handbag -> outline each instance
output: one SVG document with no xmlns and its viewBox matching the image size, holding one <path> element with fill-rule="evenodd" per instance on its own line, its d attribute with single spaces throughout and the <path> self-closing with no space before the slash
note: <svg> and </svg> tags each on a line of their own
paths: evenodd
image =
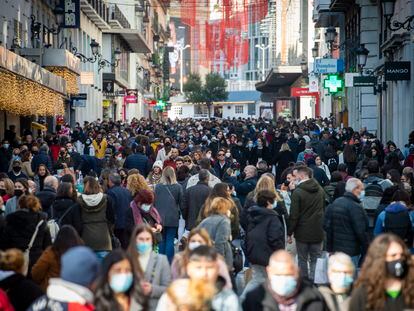
<svg viewBox="0 0 414 311">
<path fill-rule="evenodd" d="M 231 247 L 233 256 L 233 272 L 235 275 L 242 270 L 244 265 L 243 258 L 243 254 L 241 249 L 235 246 L 230 242 Z"/>
<path fill-rule="evenodd" d="M 27 276 L 29 267 L 30 255 L 30 251 L 33 245 L 38 233 L 40 226 L 43 224 L 44 220 L 41 220 L 37 225 L 35 230 L 27 247 L 25 251 L 24 252 L 24 262 L 23 269 L 22 271 L 24 276 Z"/>
<path fill-rule="evenodd" d="M 328 272 L 328 262 L 329 256 L 328 252 L 324 252 L 323 251 L 322 256 L 323 257 L 317 258 L 315 270 L 314 281 L 315 284 L 324 285 L 329 283 L 327 272 Z"/>
</svg>

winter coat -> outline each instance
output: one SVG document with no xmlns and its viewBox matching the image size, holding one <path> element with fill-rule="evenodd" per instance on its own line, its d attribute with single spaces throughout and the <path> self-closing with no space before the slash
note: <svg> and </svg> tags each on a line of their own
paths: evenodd
<svg viewBox="0 0 414 311">
<path fill-rule="evenodd" d="M 289 236 L 293 234 L 296 240 L 303 243 L 317 243 L 322 242 L 324 238 L 323 225 L 323 219 L 325 204 L 325 194 L 323 190 L 315 179 L 310 179 L 300 183 L 293 192 L 291 198 L 291 204 L 288 229 L 288 234 Z"/>
<path fill-rule="evenodd" d="M 50 172 L 52 172 L 52 161 L 50 157 L 46 152 L 42 151 L 39 152 L 39 153 L 32 158 L 31 167 L 33 172 L 37 172 L 38 167 L 42 164 L 43 164 L 47 167 Z"/>
<path fill-rule="evenodd" d="M 178 227 L 179 225 L 180 212 L 184 204 L 184 196 L 183 191 L 181 185 L 177 184 L 167 185 L 163 184 L 159 184 L 155 186 L 155 200 L 154 205 L 161 217 L 162 222 L 163 226 L 170 227 Z"/>
<path fill-rule="evenodd" d="M 351 299 L 349 305 L 349 310 L 356 311 L 367 311 L 366 305 L 367 301 L 367 293 L 364 284 L 352 291 Z M 409 310 L 411 306 L 407 306 L 404 301 L 404 297 L 402 293 L 396 299 L 392 298 L 385 294 L 385 303 L 381 311 Z"/>
<path fill-rule="evenodd" d="M 15 311 L 15 310 L 8 297 L 6 292 L 4 290 L 0 289 L 0 310 L 5 311 Z"/>
<path fill-rule="evenodd" d="M 325 172 L 322 168 L 320 168 L 315 165 L 310 165 L 312 166 L 308 166 L 312 169 L 313 173 L 313 178 L 317 181 L 321 187 L 327 186 L 325 185 L 329 184 L 329 180 Z"/>
<path fill-rule="evenodd" d="M 228 168 L 232 167 L 231 166 L 231 163 L 227 161 L 226 160 L 223 166 L 221 166 L 219 161 L 216 161 L 213 167 L 215 174 L 219 179 L 223 179 L 223 177 Z"/>
<path fill-rule="evenodd" d="M 60 273 L 60 258 L 58 258 L 56 254 L 50 245 L 42 254 L 38 260 L 34 265 L 32 269 L 31 276 L 33 281 L 39 285 L 45 293 L 49 283 L 49 279 L 59 277 Z"/>
<path fill-rule="evenodd" d="M 12 169 L 8 174 L 7 174 L 10 179 L 14 182 L 16 182 L 16 180 L 20 178 L 27 179 L 28 179 L 28 177 L 22 170 L 16 175 Z"/>
<path fill-rule="evenodd" d="M 267 282 L 247 293 L 246 297 L 242 305 L 244 311 L 278 311 L 280 310 L 279 306 L 272 293 Z M 326 311 L 327 309 L 323 298 L 316 288 L 313 288 L 312 285 L 302 281 L 298 292 L 295 301 L 297 305 L 295 311 Z"/>
<path fill-rule="evenodd" d="M 233 267 L 233 258 L 232 251 L 230 243 L 231 235 L 231 230 L 230 221 L 227 217 L 222 215 L 215 214 L 208 217 L 201 222 L 198 227 L 206 229 L 218 253 L 223 256 L 229 268 Z"/>
<path fill-rule="evenodd" d="M 151 168 L 148 157 L 146 155 L 139 153 L 135 154 L 132 154 L 127 157 L 124 163 L 123 167 L 129 170 L 132 169 L 138 169 L 141 175 L 143 175 L 145 178 L 151 169 Z"/>
<path fill-rule="evenodd" d="M 36 197 L 39 199 L 42 206 L 42 211 L 48 214 L 49 218 L 50 216 L 50 206 L 52 205 L 56 198 L 56 189 L 53 188 L 45 185 L 43 190 L 36 193 Z"/>
<path fill-rule="evenodd" d="M 10 301 L 13 306 L 15 311 L 26 311 L 35 300 L 43 295 L 41 288 L 31 280 L 18 273 L 16 273 L 9 271 L 2 271 L 1 274 L 6 273 L 4 274 L 10 273 L 10 275 L 0 280 L 0 289 L 4 290 L 7 294 Z"/>
<path fill-rule="evenodd" d="M 57 278 L 52 278 L 47 290 L 47 294 L 41 297 L 34 302 L 27 311 L 53 311 L 57 310 L 78 311 L 91 311 L 95 310 L 93 303 L 93 293 L 88 288 Z"/>
<path fill-rule="evenodd" d="M 185 221 L 185 228 L 190 231 L 192 229 L 196 226 L 196 221 L 201 209 L 210 193 L 211 189 L 208 185 L 202 182 L 198 182 L 195 186 L 188 188 L 185 192 L 184 206 L 182 211 L 183 217 Z"/>
<path fill-rule="evenodd" d="M 24 252 L 27 248 L 30 241 L 35 231 L 36 227 L 41 220 L 44 220 L 43 224 L 40 226 L 29 255 L 29 272 L 33 265 L 38 259 L 42 253 L 51 243 L 51 238 L 47 223 L 47 217 L 45 213 L 41 212 L 33 212 L 26 209 L 20 209 L 15 212 L 6 216 L 6 226 L 3 232 L 3 236 L 0 240 L 0 245 L 1 249 L 18 248 Z"/>
<path fill-rule="evenodd" d="M 128 213 L 127 216 L 127 222 L 128 224 L 133 223 L 133 226 L 139 225 L 144 223 L 145 222 L 144 217 L 144 215 L 149 214 L 152 219 L 153 225 L 158 224 L 162 225 L 161 217 L 158 212 L 156 208 L 152 205 L 148 213 L 143 211 L 135 202 L 136 201 L 132 201 L 130 204 L 130 208 Z M 152 223 L 148 225 L 152 226 Z"/>
<path fill-rule="evenodd" d="M 56 199 L 52 205 L 50 209 L 50 218 L 52 218 L 59 222 L 58 224 L 60 227 L 64 225 L 70 225 L 74 227 L 80 235 L 82 228 L 82 223 L 80 211 L 80 206 L 71 198 L 60 197 Z"/>
<path fill-rule="evenodd" d="M 102 193 L 88 195 L 82 194 L 79 198 L 78 202 L 79 202 L 81 213 L 82 229 L 81 237 L 85 243 L 85 245 L 96 251 L 112 251 L 110 228 L 109 226 L 114 223 L 114 215 L 112 207 L 112 202 L 108 196 Z"/>
<path fill-rule="evenodd" d="M 327 307 L 329 311 L 348 311 L 349 307 L 350 297 L 348 297 L 343 299 L 341 295 L 336 295 L 332 290 L 330 287 L 323 286 L 318 288 L 319 291 L 323 297 L 326 303 Z"/>
<path fill-rule="evenodd" d="M 132 199 L 131 193 L 125 188 L 120 186 L 114 186 L 107 191 L 107 195 L 112 199 L 110 200 L 116 204 L 114 204 L 115 220 L 115 229 L 127 229 L 127 222 L 126 218 L 130 207 L 130 203 Z"/>
<path fill-rule="evenodd" d="M 285 235 L 283 225 L 280 221 L 277 214 L 274 210 L 269 209 L 255 205 L 248 210 L 248 220 L 246 236 L 246 255 L 250 263 L 263 266 L 268 266 L 269 259 L 273 252 L 280 249 L 284 249 L 285 245 Z"/>
<path fill-rule="evenodd" d="M 254 178 L 249 178 L 241 181 L 237 181 L 234 179 L 230 180 L 234 187 L 238 197 L 242 206 L 244 206 L 245 201 L 248 194 L 255 189 L 257 182 L 257 178 L 253 177 Z"/>
<path fill-rule="evenodd" d="M 186 188 L 187 190 L 191 187 L 196 185 L 199 183 L 199 179 L 198 172 L 196 174 L 191 176 L 188 180 Z M 210 171 L 209 173 L 209 177 L 208 186 L 212 189 L 217 183 L 221 183 L 221 180 L 213 174 Z M 193 170 L 195 167 L 196 166 L 193 166 Z M 191 170 L 190 173 L 191 175 Z"/>
<path fill-rule="evenodd" d="M 354 195 L 352 193 L 346 192 L 343 197 L 338 198 L 330 205 L 327 208 L 324 220 L 324 229 L 326 233 L 327 241 L 327 250 L 330 252 L 343 252 L 351 256 L 365 254 L 369 243 L 367 234 L 368 228 L 368 218 L 358 198 Z"/>
</svg>

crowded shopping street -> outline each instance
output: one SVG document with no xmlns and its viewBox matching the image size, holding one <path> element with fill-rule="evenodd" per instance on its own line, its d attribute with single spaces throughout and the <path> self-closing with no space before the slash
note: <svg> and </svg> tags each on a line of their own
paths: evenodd
<svg viewBox="0 0 414 311">
<path fill-rule="evenodd" d="M 414 311 L 414 84 L 414 1 L 395 0 L 0 0 L 0 311 Z"/>
</svg>

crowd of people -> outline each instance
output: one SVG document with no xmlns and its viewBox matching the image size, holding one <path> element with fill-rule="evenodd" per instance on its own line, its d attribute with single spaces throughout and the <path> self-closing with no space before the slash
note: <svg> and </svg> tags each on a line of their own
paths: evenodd
<svg viewBox="0 0 414 311">
<path fill-rule="evenodd" d="M 13 124 L 6 130 L 0 149 L 0 310 L 158 310 L 215 311 L 248 310 L 333 310 L 405 310 L 414 308 L 414 245 L 414 132 L 410 134 L 406 145 L 399 148 L 392 140 L 384 144 L 365 129 L 337 128 L 333 119 L 318 118 L 299 121 L 283 119 L 272 121 L 261 119 L 206 120 L 166 120 L 134 119 L 128 123 L 108 120 L 78 123 L 71 129 L 68 124 L 58 125 L 53 133 L 25 130 L 18 134 Z"/>
</svg>

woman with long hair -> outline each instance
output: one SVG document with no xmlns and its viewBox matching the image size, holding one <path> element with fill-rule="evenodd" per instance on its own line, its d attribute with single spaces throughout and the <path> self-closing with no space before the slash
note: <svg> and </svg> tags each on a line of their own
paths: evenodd
<svg viewBox="0 0 414 311">
<path fill-rule="evenodd" d="M 31 161 L 32 155 L 30 151 L 28 150 L 24 150 L 26 151 L 21 152 L 22 170 L 23 173 L 30 178 L 33 178 L 35 174 L 34 173 L 32 170 L 31 165 Z"/>
<path fill-rule="evenodd" d="M 134 271 L 142 278 L 141 285 L 144 295 L 149 298 L 149 310 L 155 310 L 159 299 L 169 285 L 171 278 L 170 266 L 167 257 L 161 254 L 157 254 L 154 250 L 156 244 L 154 232 L 150 226 L 146 225 L 140 225 L 135 228 L 131 236 L 130 243 L 127 252 L 131 258 L 133 263 Z"/>
<path fill-rule="evenodd" d="M 287 143 L 283 143 L 281 146 L 279 153 L 275 156 L 274 161 L 275 164 L 277 164 L 276 173 L 276 183 L 279 184 L 281 183 L 281 177 L 282 173 L 285 169 L 289 167 L 290 163 L 295 162 L 295 158 L 293 153 Z"/>
<path fill-rule="evenodd" d="M 174 239 L 176 238 L 179 225 L 180 213 L 184 206 L 184 196 L 182 187 L 177 183 L 175 171 L 171 166 L 166 166 L 162 172 L 161 183 L 155 186 L 155 200 L 154 205 L 160 215 L 163 226 L 162 233 L 162 239 L 159 245 L 159 253 L 166 255 L 170 263 L 172 261 L 174 254 Z"/>
<path fill-rule="evenodd" d="M 140 279 L 133 267 L 132 258 L 121 249 L 117 249 L 108 254 L 103 261 L 100 276 L 98 279 L 95 294 L 95 303 L 94 303 L 96 310 L 109 311 L 113 311 L 146 310 L 146 299 L 140 284 Z"/>
<path fill-rule="evenodd" d="M 392 234 L 382 234 L 374 239 L 369 248 L 357 281 L 351 298 L 349 310 L 357 311 L 360 310 L 380 310 L 389 311 L 410 309 L 414 308 L 414 264 L 409 250 L 403 241 L 398 237 Z"/>
<path fill-rule="evenodd" d="M 188 242 L 184 250 L 176 254 L 171 265 L 171 274 L 173 280 L 187 277 L 186 268 L 188 261 L 189 255 L 192 250 L 202 245 L 213 246 L 213 242 L 212 242 L 208 233 L 205 229 L 199 228 L 193 228 L 189 234 L 188 238 Z M 223 257 L 219 255 L 218 258 L 219 271 L 219 275 L 225 279 L 226 283 L 225 287 L 232 288 L 231 280 L 228 268 L 225 262 Z"/>
<path fill-rule="evenodd" d="M 148 184 L 145 179 L 145 177 L 138 173 L 137 174 L 133 174 L 128 176 L 127 181 L 127 188 L 131 193 L 132 197 L 135 197 L 139 191 L 143 189 L 147 190 L 151 190 Z"/>
<path fill-rule="evenodd" d="M 212 202 L 215 198 L 219 197 L 227 199 L 232 202 L 230 221 L 231 221 L 231 231 L 233 239 L 237 239 L 240 233 L 240 227 L 239 216 L 241 209 L 241 205 L 239 200 L 235 201 L 231 194 L 232 190 L 227 183 L 217 183 L 213 188 L 210 194 L 206 200 L 200 211 L 199 218 L 199 222 L 211 215 L 211 208 Z"/>
<path fill-rule="evenodd" d="M 21 196 L 30 194 L 29 189 L 29 185 L 27 179 L 23 178 L 19 178 L 15 181 L 14 186 L 14 196 L 8 200 L 5 207 L 6 207 L 5 214 L 7 215 L 12 213 L 16 211 L 18 206 L 18 202 Z"/>
<path fill-rule="evenodd" d="M 148 174 L 147 181 L 150 186 L 154 188 L 155 186 L 161 182 L 163 166 L 163 162 L 161 161 L 156 161 L 153 165 L 153 167 L 150 173 Z"/>
<path fill-rule="evenodd" d="M 50 278 L 55 278 L 59 277 L 60 273 L 60 259 L 63 254 L 69 249 L 76 246 L 83 245 L 83 242 L 77 232 L 73 227 L 68 225 L 63 225 L 60 229 L 53 244 L 47 248 L 42 254 L 35 264 L 32 269 L 32 280 L 36 283 L 46 292 Z"/>
<path fill-rule="evenodd" d="M 36 187 L 38 191 L 42 191 L 44 187 L 44 180 L 48 175 L 49 177 L 50 173 L 46 165 L 44 164 L 40 164 L 37 168 L 37 169 L 35 173 L 34 180 L 36 184 Z"/>
<path fill-rule="evenodd" d="M 3 178 L 1 179 L 0 180 L 0 196 L 2 197 L 4 204 L 6 204 L 8 200 L 14 196 L 14 184 L 12 180 L 8 178 Z"/>
</svg>

